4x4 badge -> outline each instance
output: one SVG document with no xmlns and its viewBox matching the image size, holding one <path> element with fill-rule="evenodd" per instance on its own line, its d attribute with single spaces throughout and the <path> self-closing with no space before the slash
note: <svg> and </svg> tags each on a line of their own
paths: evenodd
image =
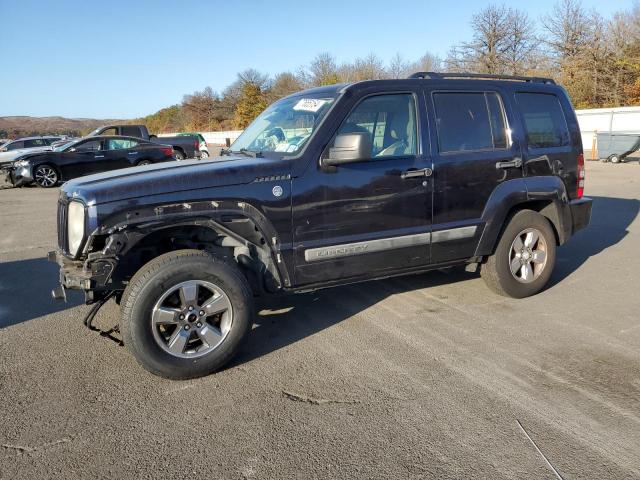
<svg viewBox="0 0 640 480">
<path fill-rule="evenodd" d="M 277 185 L 273 187 L 272 192 L 275 197 L 279 197 L 282 196 L 283 192 L 283 188 L 281 186 Z"/>
</svg>

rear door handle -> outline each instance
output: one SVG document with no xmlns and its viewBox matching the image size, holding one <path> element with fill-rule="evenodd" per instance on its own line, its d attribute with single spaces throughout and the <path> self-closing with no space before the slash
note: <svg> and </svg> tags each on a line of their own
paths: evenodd
<svg viewBox="0 0 640 480">
<path fill-rule="evenodd" d="M 431 168 L 427 168 L 419 169 L 411 168 L 401 174 L 401 178 L 404 179 L 410 178 L 427 177 L 431 176 L 433 172 Z"/>
<path fill-rule="evenodd" d="M 106 156 L 102 155 L 95 155 L 94 159 L 95 158 L 103 158 Z"/>
<path fill-rule="evenodd" d="M 518 168 L 522 167 L 523 161 L 522 163 L 522 158 L 518 157 L 517 157 L 510 161 L 501 161 L 496 163 L 496 169 Z"/>
<path fill-rule="evenodd" d="M 132 152 L 128 152 L 129 156 L 130 155 L 138 154 L 138 152 L 136 151 Z"/>
</svg>

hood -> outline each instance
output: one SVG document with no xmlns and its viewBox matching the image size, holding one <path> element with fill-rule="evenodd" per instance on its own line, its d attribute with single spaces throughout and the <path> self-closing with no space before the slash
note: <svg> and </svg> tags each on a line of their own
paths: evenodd
<svg viewBox="0 0 640 480">
<path fill-rule="evenodd" d="M 62 187 L 63 194 L 69 197 L 79 197 L 88 204 L 98 204 L 142 197 L 223 186 L 248 184 L 261 177 L 288 174 L 290 170 L 290 161 L 265 158 L 242 157 L 213 157 L 207 160 L 175 161 L 117 170 L 78 178 L 65 183 Z"/>
<path fill-rule="evenodd" d="M 34 147 L 26 149 L 21 149 L 13 150 L 6 152 L 0 152 L 0 164 L 5 164 L 13 161 L 19 157 L 22 157 L 27 154 L 35 153 L 48 152 L 52 150 L 50 146 L 44 147 Z"/>
</svg>

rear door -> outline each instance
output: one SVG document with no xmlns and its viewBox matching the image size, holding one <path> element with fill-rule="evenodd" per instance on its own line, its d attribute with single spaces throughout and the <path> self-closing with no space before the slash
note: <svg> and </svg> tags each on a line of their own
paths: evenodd
<svg viewBox="0 0 640 480">
<path fill-rule="evenodd" d="M 100 162 L 96 162 L 96 171 L 105 171 L 118 169 L 128 167 L 137 163 L 138 149 L 137 150 L 138 142 L 132 139 L 124 138 L 110 138 L 106 140 L 105 158 Z"/>
<path fill-rule="evenodd" d="M 443 263 L 473 256 L 484 226 L 481 217 L 490 195 L 501 183 L 522 177 L 522 165 L 520 145 L 511 139 L 509 125 L 516 121 L 506 99 L 506 93 L 495 87 L 477 89 L 477 82 L 472 90 L 464 88 L 440 90 L 436 88 L 426 88 L 426 94 L 434 122 L 432 126 L 435 138 L 434 147 L 434 186 L 433 209 L 432 257 L 433 263 Z"/>
</svg>

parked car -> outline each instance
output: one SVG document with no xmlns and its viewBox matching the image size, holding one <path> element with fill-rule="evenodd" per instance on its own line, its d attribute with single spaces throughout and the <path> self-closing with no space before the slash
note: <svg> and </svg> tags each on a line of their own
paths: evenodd
<svg viewBox="0 0 640 480">
<path fill-rule="evenodd" d="M 199 141 L 199 150 L 202 158 L 204 159 L 209 157 L 210 155 L 207 145 L 206 141 L 203 135 L 199 133 L 179 133 L 178 136 L 189 136 L 196 137 Z M 160 139 L 164 139 L 166 137 L 159 137 Z"/>
<path fill-rule="evenodd" d="M 110 125 L 101 127 L 93 131 L 89 136 L 102 135 L 120 135 L 134 137 L 165 145 L 171 145 L 174 150 L 174 156 L 176 160 L 183 160 L 189 158 L 200 158 L 200 142 L 198 138 L 194 136 L 184 136 L 162 137 L 160 138 L 155 135 L 150 135 L 145 125 Z"/>
<path fill-rule="evenodd" d="M 81 138 L 75 141 L 68 142 L 52 151 L 37 152 L 21 156 L 10 167 L 5 169 L 7 174 L 7 180 L 15 186 L 21 186 L 34 183 L 41 187 L 48 188 L 54 187 L 61 181 L 65 181 L 81 176 L 129 167 L 146 165 L 173 160 L 173 150 L 171 146 L 158 144 L 131 137 L 120 137 L 97 136 Z"/>
<path fill-rule="evenodd" d="M 26 137 L 11 141 L 6 143 L 0 147 L 0 166 L 10 163 L 23 154 L 39 151 L 51 150 L 51 143 L 61 139 L 61 136 L 39 136 L 37 137 Z"/>
<path fill-rule="evenodd" d="M 556 261 L 556 248 L 589 224 L 592 200 L 583 196 L 585 171 L 579 127 L 567 93 L 550 79 L 419 73 L 408 79 L 367 81 L 316 88 L 291 95 L 269 106 L 238 138 L 221 161 L 172 163 L 128 171 L 121 170 L 70 181 L 62 187 L 58 208 L 58 250 L 48 256 L 59 263 L 61 285 L 52 294 L 63 299 L 65 289 L 83 289 L 87 303 L 104 302 L 114 295 L 123 310 L 120 326 L 124 342 L 142 366 L 158 376 L 182 379 L 213 373 L 232 358 L 251 328 L 254 295 L 300 292 L 344 284 L 461 265 L 472 271 L 478 269 L 492 291 L 518 299 L 535 294 L 546 286 Z"/>
</svg>

